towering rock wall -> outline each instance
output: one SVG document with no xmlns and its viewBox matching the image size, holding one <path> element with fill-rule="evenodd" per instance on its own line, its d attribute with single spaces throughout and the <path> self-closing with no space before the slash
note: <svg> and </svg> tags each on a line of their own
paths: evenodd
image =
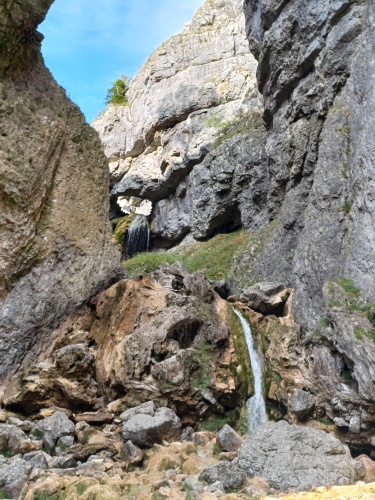
<svg viewBox="0 0 375 500">
<path fill-rule="evenodd" d="M 118 266 L 118 256 L 110 242 L 110 228 L 107 221 L 108 203 L 108 178 L 107 165 L 96 132 L 88 126 L 78 108 L 67 98 L 64 90 L 56 84 L 43 62 L 40 52 L 41 35 L 35 29 L 43 19 L 52 1 L 29 1 L 18 3 L 1 2 L 0 9 L 0 379 L 32 361 L 50 344 L 50 331 L 63 316 L 92 295 L 101 285 L 111 280 Z"/>
<path fill-rule="evenodd" d="M 133 80 L 128 93 L 129 106 L 110 107 L 103 116 L 93 122 L 93 126 L 98 130 L 111 165 L 113 187 L 112 196 L 115 205 L 117 197 L 122 195 L 148 198 L 154 202 L 153 223 L 154 235 L 173 243 L 178 241 L 190 231 L 198 238 L 209 236 L 216 228 L 229 223 L 255 225 L 266 217 L 259 207 L 265 191 L 264 131 L 261 116 L 261 103 L 255 81 L 256 62 L 249 51 L 245 33 L 245 24 L 241 0 L 209 0 L 201 7 L 182 33 L 171 38 L 155 51 Z M 256 201 L 251 211 L 246 209 L 253 197 Z M 253 166 L 255 175 L 250 178 L 248 172 Z M 240 144 L 248 142 L 250 147 L 245 150 Z M 238 140 L 238 134 L 242 134 L 242 141 Z"/>
<path fill-rule="evenodd" d="M 300 0 L 279 1 L 245 0 L 247 31 L 251 49 L 259 62 L 257 77 L 259 88 L 263 95 L 268 136 L 266 145 L 270 186 L 267 197 L 267 210 L 275 225 L 270 237 L 251 262 L 249 271 L 255 280 L 281 279 L 295 288 L 293 307 L 294 316 L 303 329 L 303 337 L 289 337 L 294 355 L 304 360 L 299 366 L 304 368 L 303 384 L 318 395 L 320 403 L 339 429 L 349 432 L 345 438 L 364 442 L 374 433 L 375 376 L 374 371 L 375 353 L 372 305 L 375 297 L 375 248 L 373 183 L 375 164 L 372 136 L 374 129 L 374 6 L 372 1 L 336 0 L 307 2 Z"/>
</svg>

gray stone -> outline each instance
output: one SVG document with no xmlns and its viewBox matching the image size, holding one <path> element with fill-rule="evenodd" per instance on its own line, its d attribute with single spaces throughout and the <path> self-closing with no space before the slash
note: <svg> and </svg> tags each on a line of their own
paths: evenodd
<svg viewBox="0 0 375 500">
<path fill-rule="evenodd" d="M 238 465 L 231 463 L 225 462 L 221 462 L 217 465 L 213 465 L 206 468 L 201 472 L 198 479 L 209 484 L 214 484 L 220 482 L 225 491 L 242 488 L 246 482 L 246 476 L 244 472 L 238 468 Z"/>
<path fill-rule="evenodd" d="M 43 438 L 51 438 L 54 444 L 56 444 L 59 438 L 66 436 L 74 436 L 75 426 L 73 422 L 67 417 L 65 413 L 61 412 L 55 412 L 53 415 L 42 420 L 37 423 L 36 428 L 39 431 L 43 434 Z"/>
<path fill-rule="evenodd" d="M 242 444 L 242 439 L 234 429 L 233 429 L 227 424 L 222 428 L 217 435 L 216 441 L 222 450 L 229 452 L 235 452 L 239 449 Z"/>
<path fill-rule="evenodd" d="M 199 493 L 197 494 L 201 494 L 205 491 L 204 490 L 201 484 L 195 479 L 191 477 L 189 477 L 184 480 L 183 487 L 187 488 L 189 492 L 190 491 L 193 491 Z"/>
<path fill-rule="evenodd" d="M 223 483 L 221 481 L 217 481 L 207 487 L 207 491 L 211 493 L 220 492 L 224 492 L 225 490 Z"/>
<path fill-rule="evenodd" d="M 194 429 L 191 427 L 187 427 L 183 429 L 181 433 L 181 441 L 191 442 L 193 439 Z"/>
<path fill-rule="evenodd" d="M 280 307 L 287 300 L 287 291 L 284 285 L 276 283 L 269 283 L 259 283 L 245 290 L 240 296 L 240 300 L 246 303 L 251 308 L 259 311 L 263 313 L 268 313 Z"/>
<path fill-rule="evenodd" d="M 122 422 L 126 422 L 136 415 L 141 414 L 152 416 L 154 416 L 155 412 L 156 409 L 153 401 L 149 401 L 135 407 L 129 409 L 122 413 L 119 418 Z"/>
<path fill-rule="evenodd" d="M 59 438 L 57 442 L 57 447 L 58 447 L 63 450 L 69 448 L 74 445 L 74 437 L 72 436 L 64 436 L 60 438 Z"/>
<path fill-rule="evenodd" d="M 250 477 L 259 476 L 265 479 L 269 485 L 277 490 L 285 491 L 289 489 L 306 490 L 315 487 L 335 484 L 340 485 L 351 484 L 354 480 L 354 470 L 349 450 L 334 436 L 315 429 L 301 427 L 290 425 L 284 421 L 276 423 L 267 423 L 258 428 L 252 436 L 246 440 L 239 450 L 239 466 Z"/>
<path fill-rule="evenodd" d="M 311 413 L 315 406 L 315 397 L 309 393 L 305 391 L 297 389 L 293 394 L 291 400 L 291 407 L 293 411 L 300 420 Z"/>
<path fill-rule="evenodd" d="M 24 490 L 33 467 L 31 464 L 22 459 L 16 458 L 10 463 L 0 464 L 0 489 L 8 498 L 17 500 L 20 499 Z"/>
<path fill-rule="evenodd" d="M 1 451 L 10 453 L 11 455 L 15 455 L 19 453 L 25 453 L 34 449 L 33 444 L 25 433 L 20 429 L 17 426 L 5 424 L 0 424 L 0 449 Z"/>
<path fill-rule="evenodd" d="M 51 461 L 50 466 L 51 469 L 73 469 L 79 466 L 73 456 L 58 456 L 60 457 L 56 457 Z"/>
<path fill-rule="evenodd" d="M 121 452 L 121 458 L 125 460 L 127 463 L 132 464 L 141 464 L 144 458 L 144 454 L 141 449 L 136 446 L 129 439 L 123 446 Z"/>
<path fill-rule="evenodd" d="M 173 411 L 167 408 L 159 408 L 153 416 L 142 414 L 131 417 L 128 421 L 124 422 L 122 432 L 123 437 L 126 441 L 130 440 L 135 444 L 144 447 L 150 447 L 157 443 L 161 443 L 163 440 L 168 441 L 179 440 L 181 433 L 181 424 L 180 420 Z"/>
<path fill-rule="evenodd" d="M 49 468 L 49 464 L 52 459 L 52 457 L 46 453 L 42 451 L 36 451 L 38 452 L 33 452 L 27 453 L 23 455 L 23 459 L 28 462 L 34 467 L 38 469 L 45 470 Z"/>
</svg>

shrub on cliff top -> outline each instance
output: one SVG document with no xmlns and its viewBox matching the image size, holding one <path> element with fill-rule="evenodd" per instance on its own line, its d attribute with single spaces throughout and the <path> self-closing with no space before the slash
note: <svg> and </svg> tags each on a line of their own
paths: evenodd
<svg viewBox="0 0 375 500">
<path fill-rule="evenodd" d="M 124 105 L 128 104 L 128 100 L 126 94 L 129 88 L 130 80 L 127 76 L 121 74 L 121 77 L 113 82 L 112 86 L 108 89 L 106 99 L 106 104 L 108 105 L 112 104 L 113 105 Z"/>
</svg>

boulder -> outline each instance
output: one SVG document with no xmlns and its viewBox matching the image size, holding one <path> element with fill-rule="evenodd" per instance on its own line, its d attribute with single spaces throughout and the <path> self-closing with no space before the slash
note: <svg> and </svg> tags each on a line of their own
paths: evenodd
<svg viewBox="0 0 375 500">
<path fill-rule="evenodd" d="M 32 452 L 24 454 L 23 459 L 28 462 L 35 468 L 43 470 L 45 470 L 49 468 L 49 464 L 52 459 L 52 457 L 46 453 L 40 450 L 36 452 Z"/>
<path fill-rule="evenodd" d="M 288 296 L 287 290 L 283 284 L 279 283 L 262 282 L 250 287 L 243 292 L 240 297 L 240 300 L 248 305 L 252 309 L 259 311 L 264 314 L 267 314 L 280 308 L 286 300 Z"/>
<path fill-rule="evenodd" d="M 153 401 L 149 401 L 135 407 L 129 409 L 122 413 L 119 417 L 121 421 L 126 422 L 132 418 L 133 416 L 142 414 L 145 415 L 154 416 L 155 412 L 156 409 Z"/>
<path fill-rule="evenodd" d="M 135 415 L 123 424 L 123 428 L 122 433 L 124 440 L 133 442 L 133 443 L 142 447 L 150 447 L 157 443 L 161 443 L 163 441 L 171 441 L 180 439 L 181 431 L 181 424 L 180 420 L 174 412 L 167 408 L 159 408 L 153 416 L 143 414 Z"/>
<path fill-rule="evenodd" d="M 0 491 L 2 491 L 6 498 L 17 499 L 21 498 L 22 493 L 28 481 L 28 479 L 33 468 L 33 465 L 23 459 L 17 458 L 10 463 L 6 463 L 0 464 Z"/>
<path fill-rule="evenodd" d="M 355 458 L 355 460 L 363 465 L 364 470 L 364 474 L 362 478 L 365 482 L 370 483 L 375 481 L 375 461 L 371 460 L 367 455 L 361 455 Z"/>
<path fill-rule="evenodd" d="M 51 416 L 38 422 L 36 426 L 36 430 L 42 433 L 43 437 L 43 443 L 44 447 L 50 454 L 54 454 L 56 445 L 59 439 L 63 437 L 68 436 L 73 437 L 75 430 L 75 426 L 73 422 L 67 417 L 65 413 L 61 412 L 56 412 Z"/>
<path fill-rule="evenodd" d="M 314 396 L 307 392 L 302 390 L 297 389 L 293 394 L 291 400 L 291 407 L 292 411 L 296 414 L 297 418 L 301 419 L 311 413 L 315 406 L 316 401 Z"/>
<path fill-rule="evenodd" d="M 242 438 L 238 435 L 239 434 L 227 424 L 225 424 L 218 434 L 216 440 L 216 442 L 223 451 L 231 452 L 235 452 L 239 449 L 242 444 Z"/>
<path fill-rule="evenodd" d="M 142 463 L 144 456 L 144 454 L 140 448 L 136 446 L 130 440 L 126 442 L 122 448 L 121 453 L 121 458 L 126 462 L 129 464 L 138 464 Z"/>
<path fill-rule="evenodd" d="M 78 467 L 78 465 L 76 461 L 73 456 L 69 455 L 70 456 L 63 456 L 57 457 L 52 460 L 50 464 L 50 468 L 57 469 L 72 469 Z"/>
<path fill-rule="evenodd" d="M 22 430 L 15 426 L 6 424 L 0 424 L 0 451 L 7 453 L 11 455 L 15 455 L 21 453 L 26 453 L 37 449 L 37 444 L 29 439 L 28 437 Z"/>
<path fill-rule="evenodd" d="M 268 423 L 261 426 L 244 442 L 239 451 L 239 466 L 249 477 L 258 476 L 263 478 L 275 489 L 285 491 L 289 489 L 306 490 L 315 487 L 335 484 L 340 485 L 351 484 L 354 480 L 354 469 L 351 456 L 348 448 L 332 435 L 319 430 L 291 425 L 284 421 L 276 423 Z"/>
<path fill-rule="evenodd" d="M 243 487 L 246 482 L 246 475 L 243 471 L 239 469 L 238 465 L 232 463 L 226 462 L 221 462 L 217 465 L 213 465 L 206 468 L 201 472 L 198 479 L 211 485 L 220 482 L 225 491 L 233 489 L 237 489 Z"/>
</svg>

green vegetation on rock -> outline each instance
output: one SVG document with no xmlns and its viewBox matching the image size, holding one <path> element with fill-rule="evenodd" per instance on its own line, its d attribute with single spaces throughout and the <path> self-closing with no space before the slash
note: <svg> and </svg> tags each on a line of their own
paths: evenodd
<svg viewBox="0 0 375 500">
<path fill-rule="evenodd" d="M 129 88 L 130 81 L 128 77 L 122 74 L 121 77 L 114 81 L 111 87 L 108 89 L 106 97 L 106 105 L 128 105 L 128 100 L 126 94 Z"/>
<path fill-rule="evenodd" d="M 205 269 L 207 278 L 215 280 L 225 279 L 229 276 L 234 256 L 239 252 L 244 250 L 247 246 L 249 241 L 249 235 L 247 230 L 242 230 L 235 233 L 227 234 L 219 234 L 208 241 L 194 244 L 182 248 L 167 252 L 149 253 L 141 253 L 123 262 L 123 266 L 131 279 L 144 272 L 153 272 L 163 263 L 172 264 L 177 261 L 182 261 L 185 266 L 187 271 L 191 273 L 201 269 Z"/>
</svg>

